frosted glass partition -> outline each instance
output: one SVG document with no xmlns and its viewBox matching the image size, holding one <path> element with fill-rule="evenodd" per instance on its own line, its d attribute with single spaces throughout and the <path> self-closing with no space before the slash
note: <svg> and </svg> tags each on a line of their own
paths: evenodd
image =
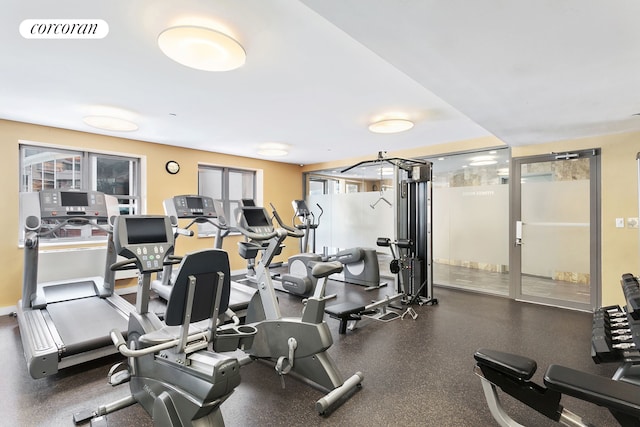
<svg viewBox="0 0 640 427">
<path fill-rule="evenodd" d="M 349 248 L 353 247 L 376 248 L 376 241 L 378 237 L 385 237 L 394 238 L 395 228 L 394 210 L 395 206 L 395 191 L 386 191 L 382 193 L 376 192 L 367 192 L 315 195 L 310 195 L 307 201 L 309 207 L 317 217 L 319 211 L 316 204 L 322 206 L 324 213 L 321 223 L 316 232 L 316 248 Z"/>
<path fill-rule="evenodd" d="M 433 219 L 434 259 L 453 264 L 472 262 L 476 268 L 495 270 L 497 266 L 507 266 L 509 261 L 508 228 L 508 185 L 497 184 L 497 185 L 459 187 L 433 187 Z"/>
<path fill-rule="evenodd" d="M 590 230 L 589 205 L 590 183 L 588 179 L 570 181 L 530 182 L 521 185 L 522 198 L 523 244 L 522 273 L 534 276 L 552 278 L 556 281 L 569 273 L 585 278 L 578 282 L 588 281 L 590 269 L 589 254 Z"/>
</svg>

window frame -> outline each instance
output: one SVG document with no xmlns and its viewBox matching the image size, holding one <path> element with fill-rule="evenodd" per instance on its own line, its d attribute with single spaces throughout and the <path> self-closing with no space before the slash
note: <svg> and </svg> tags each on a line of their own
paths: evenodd
<svg viewBox="0 0 640 427">
<path fill-rule="evenodd" d="M 90 149 L 79 147 L 60 145 L 28 140 L 18 140 L 19 169 L 18 174 L 18 193 L 24 192 L 26 184 L 24 172 L 24 150 L 30 148 L 72 155 L 76 154 L 80 156 L 81 166 L 81 181 L 79 190 L 96 191 L 97 187 L 97 170 L 94 170 L 99 157 L 132 161 L 135 166 L 130 167 L 130 189 L 137 193 L 130 195 L 113 195 L 119 199 L 127 199 L 133 201 L 134 214 L 146 214 L 146 156 L 139 154 Z M 46 238 L 40 240 L 40 246 L 46 247 L 57 246 L 70 246 L 84 244 L 105 243 L 106 236 L 93 236 L 88 238 L 83 237 Z M 23 247 L 24 228 L 23 224 L 19 224 L 18 237 L 18 246 Z M 18 205 L 21 211 L 20 201 L 19 200 Z M 127 208 L 132 205 L 122 205 Z"/>
<path fill-rule="evenodd" d="M 234 214 L 231 210 L 232 202 L 236 202 L 239 207 L 241 199 L 230 199 L 230 181 L 229 176 L 231 173 L 252 174 L 252 179 L 253 195 L 251 198 L 255 201 L 257 205 L 261 205 L 262 201 L 262 171 L 258 169 L 254 169 L 230 166 L 198 163 L 198 195 L 208 196 L 218 200 L 222 200 L 225 215 L 233 228 L 237 222 Z M 220 190 L 221 198 L 214 197 L 210 194 L 203 194 L 201 178 L 201 171 L 221 171 L 221 186 Z M 198 223 L 198 237 L 210 237 L 215 235 L 216 231 L 215 227 L 207 223 Z M 239 234 L 239 232 L 233 232 L 230 234 Z M 250 197 L 242 197 L 243 200 Z M 244 187 L 242 191 L 244 194 Z"/>
</svg>

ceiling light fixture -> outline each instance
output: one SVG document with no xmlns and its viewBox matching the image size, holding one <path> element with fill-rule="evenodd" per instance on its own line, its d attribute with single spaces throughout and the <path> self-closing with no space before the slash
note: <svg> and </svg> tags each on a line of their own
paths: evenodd
<svg viewBox="0 0 640 427">
<path fill-rule="evenodd" d="M 288 155 L 288 145 L 280 143 L 264 143 L 259 146 L 258 150 L 258 154 L 268 157 L 280 157 Z"/>
<path fill-rule="evenodd" d="M 238 41 L 223 33 L 209 28 L 186 25 L 171 27 L 161 32 L 158 37 L 158 44 L 163 53 L 176 62 L 191 68 L 207 71 L 229 71 L 241 67 L 245 63 L 246 53 Z"/>
<path fill-rule="evenodd" d="M 369 125 L 369 131 L 376 133 L 397 133 L 405 131 L 410 129 L 415 125 L 412 121 L 405 119 L 383 119 L 375 122 Z"/>
<path fill-rule="evenodd" d="M 497 164 L 497 161 L 495 160 L 484 160 L 482 161 L 475 161 L 470 163 L 469 165 L 472 166 L 483 166 Z"/>
<path fill-rule="evenodd" d="M 498 162 L 496 161 L 494 156 L 488 156 L 484 155 L 486 156 L 477 156 L 472 158 L 470 163 L 468 164 L 471 166 L 483 166 L 495 164 Z"/>
<path fill-rule="evenodd" d="M 83 122 L 88 125 L 99 129 L 111 131 L 129 132 L 138 130 L 138 125 L 131 121 L 120 118 L 113 117 L 109 116 L 97 115 L 91 115 L 83 118 Z"/>
</svg>

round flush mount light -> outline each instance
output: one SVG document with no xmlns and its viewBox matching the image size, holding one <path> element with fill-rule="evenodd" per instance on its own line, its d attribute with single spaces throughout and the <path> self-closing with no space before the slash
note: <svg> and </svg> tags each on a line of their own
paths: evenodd
<svg viewBox="0 0 640 427">
<path fill-rule="evenodd" d="M 99 129 L 111 131 L 119 131 L 126 132 L 135 131 L 138 129 L 138 125 L 131 121 L 120 118 L 108 116 L 100 115 L 91 115 L 83 118 L 83 122 L 88 125 Z"/>
<path fill-rule="evenodd" d="M 288 145 L 280 143 L 263 143 L 258 148 L 258 154 L 267 157 L 280 157 L 288 155 Z"/>
<path fill-rule="evenodd" d="M 369 125 L 369 131 L 376 133 L 397 133 L 405 131 L 410 129 L 415 125 L 412 121 L 405 119 L 385 119 L 373 123 Z"/>
<path fill-rule="evenodd" d="M 173 60 L 188 67 L 205 71 L 229 71 L 241 67 L 245 63 L 246 53 L 238 41 L 223 33 L 209 28 L 186 25 L 171 27 L 161 32 L 158 37 L 158 44 L 163 53 Z"/>
</svg>

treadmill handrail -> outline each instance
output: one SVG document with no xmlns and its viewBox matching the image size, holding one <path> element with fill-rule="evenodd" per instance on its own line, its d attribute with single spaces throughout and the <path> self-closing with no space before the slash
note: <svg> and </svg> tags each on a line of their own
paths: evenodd
<svg viewBox="0 0 640 427">
<path fill-rule="evenodd" d="M 105 227 L 99 224 L 90 221 L 94 218 L 80 217 L 72 217 L 68 218 L 52 227 L 47 229 L 46 231 L 42 231 L 42 226 L 40 227 L 40 231 L 38 231 L 38 235 L 42 237 L 53 233 L 59 230 L 67 225 L 72 225 L 75 223 L 82 222 L 86 224 L 89 224 L 93 227 L 97 228 L 110 234 L 112 231 L 111 227 Z"/>
</svg>

